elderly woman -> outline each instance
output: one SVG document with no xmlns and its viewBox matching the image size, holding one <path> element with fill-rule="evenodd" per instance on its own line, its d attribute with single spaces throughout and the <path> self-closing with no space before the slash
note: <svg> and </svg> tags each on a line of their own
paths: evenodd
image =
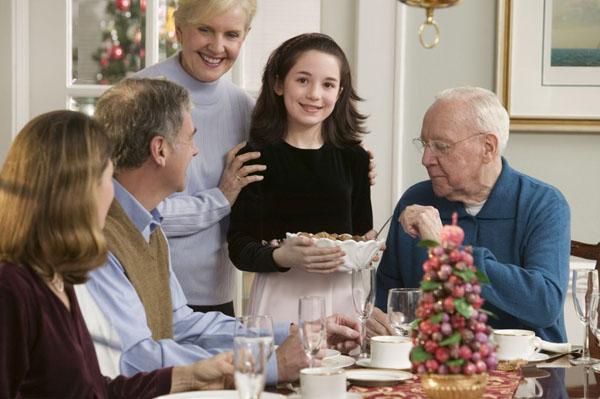
<svg viewBox="0 0 600 399">
<path fill-rule="evenodd" d="M 79 308 L 72 285 L 85 282 L 89 271 L 106 262 L 107 251 L 102 229 L 113 196 L 111 150 L 108 138 L 98 124 L 83 114 L 69 111 L 55 111 L 37 117 L 27 124 L 15 139 L 0 174 L 0 354 L 0 398 L 150 398 L 167 393 L 187 390 L 222 388 L 226 378 L 232 374 L 231 354 L 224 354 L 189 366 L 161 369 L 127 378 L 121 376 L 111 380 L 101 375 L 93 345 Z"/>
</svg>

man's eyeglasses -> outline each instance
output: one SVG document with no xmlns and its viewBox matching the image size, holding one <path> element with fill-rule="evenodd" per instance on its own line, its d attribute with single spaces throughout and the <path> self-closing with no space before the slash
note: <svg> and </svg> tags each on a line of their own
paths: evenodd
<svg viewBox="0 0 600 399">
<path fill-rule="evenodd" d="M 483 134 L 486 134 L 486 132 L 480 132 L 475 134 L 454 142 L 452 143 L 447 143 L 442 141 L 434 140 L 430 140 L 428 141 L 421 138 L 414 138 L 413 143 L 420 152 L 424 152 L 426 148 L 429 148 L 432 154 L 436 156 L 443 155 L 448 155 L 455 146 L 460 143 Z"/>
</svg>

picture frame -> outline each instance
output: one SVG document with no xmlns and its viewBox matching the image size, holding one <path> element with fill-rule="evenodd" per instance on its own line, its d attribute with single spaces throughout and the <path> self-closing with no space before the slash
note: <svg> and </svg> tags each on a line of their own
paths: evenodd
<svg viewBox="0 0 600 399">
<path fill-rule="evenodd" d="M 560 17 L 561 3 L 553 3 L 567 0 L 498 0 L 497 6 L 496 75 L 496 92 L 509 113 L 512 131 L 555 131 L 600 133 L 600 56 L 596 65 L 595 57 L 600 54 L 600 42 L 597 51 L 592 51 L 593 57 L 585 58 L 585 63 L 578 59 L 571 65 L 566 65 L 559 56 L 564 49 L 568 55 L 570 50 L 581 53 L 581 49 L 569 48 L 582 45 L 581 39 L 590 40 L 585 33 L 581 33 L 580 26 L 574 23 L 578 30 L 574 33 L 570 31 L 566 36 L 564 24 L 577 15 L 564 19 L 553 19 L 553 13 Z M 582 9 L 580 18 L 591 18 Z M 590 7 L 598 7 L 598 14 L 600 17 L 600 5 L 596 3 Z M 591 66 L 587 66 L 587 58 L 592 59 Z M 573 33 L 577 44 L 573 46 Z M 600 31 L 600 22 L 597 27 Z"/>
</svg>

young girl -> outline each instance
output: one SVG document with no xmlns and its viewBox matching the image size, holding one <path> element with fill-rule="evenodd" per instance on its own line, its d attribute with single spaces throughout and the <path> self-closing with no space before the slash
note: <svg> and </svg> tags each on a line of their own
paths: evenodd
<svg viewBox="0 0 600 399">
<path fill-rule="evenodd" d="M 363 123 L 366 118 L 356 110 L 356 101 L 360 100 L 352 86 L 349 64 L 341 48 L 329 37 L 322 34 L 312 33 L 298 36 L 284 42 L 270 55 L 263 77 L 263 86 L 254 110 L 250 134 L 250 142 L 243 151 L 261 151 L 260 163 L 267 165 L 263 180 L 244 188 L 232 210 L 228 241 L 231 260 L 241 270 L 256 272 L 250 299 L 250 314 L 268 314 L 278 321 L 297 319 L 298 298 L 307 295 L 319 295 L 325 297 L 327 312 L 353 313 L 350 274 L 336 271 L 343 262 L 343 252 L 338 248 L 317 248 L 311 239 L 304 237 L 286 239 L 280 247 L 267 244 L 273 240 L 285 238 L 287 232 L 366 234 L 372 227 L 372 217 L 368 176 L 369 156 L 360 145 L 360 137 L 364 132 Z"/>
</svg>

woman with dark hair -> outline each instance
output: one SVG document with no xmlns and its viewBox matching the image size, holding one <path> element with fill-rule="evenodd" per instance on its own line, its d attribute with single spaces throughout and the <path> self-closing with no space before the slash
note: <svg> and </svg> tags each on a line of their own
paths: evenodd
<svg viewBox="0 0 600 399">
<path fill-rule="evenodd" d="M 335 272 L 343 263 L 343 252 L 338 248 L 317 248 L 311 239 L 304 237 L 286 239 L 281 246 L 270 245 L 271 240 L 284 238 L 287 232 L 326 232 L 365 235 L 372 227 L 372 219 L 368 173 L 370 157 L 360 145 L 365 117 L 356 110 L 356 102 L 360 100 L 353 87 L 349 64 L 341 48 L 328 35 L 309 33 L 287 40 L 271 54 L 263 75 L 263 85 L 254 110 L 250 134 L 250 142 L 243 151 L 261 151 L 260 162 L 265 164 L 264 180 L 244 188 L 232 210 L 228 240 L 231 260 L 241 270 L 258 272 L 253 284 L 249 310 L 253 314 L 270 314 L 277 320 L 286 320 L 297 313 L 298 296 L 319 295 L 325 297 L 327 314 L 334 312 L 347 313 L 353 308 L 350 274 Z"/>
<path fill-rule="evenodd" d="M 127 378 L 121 376 L 111 380 L 101 375 L 92 341 L 86 327 L 72 285 L 85 282 L 89 271 L 106 263 L 107 251 L 102 229 L 113 196 L 111 146 L 108 138 L 99 124 L 84 114 L 70 111 L 55 111 L 38 116 L 27 124 L 15 139 L 0 173 L 0 354 L 0 398 L 152 398 L 158 395 L 186 390 L 220 388 L 224 386 L 225 377 L 232 374 L 231 354 L 224 354 L 189 366 L 161 369 Z"/>
</svg>

